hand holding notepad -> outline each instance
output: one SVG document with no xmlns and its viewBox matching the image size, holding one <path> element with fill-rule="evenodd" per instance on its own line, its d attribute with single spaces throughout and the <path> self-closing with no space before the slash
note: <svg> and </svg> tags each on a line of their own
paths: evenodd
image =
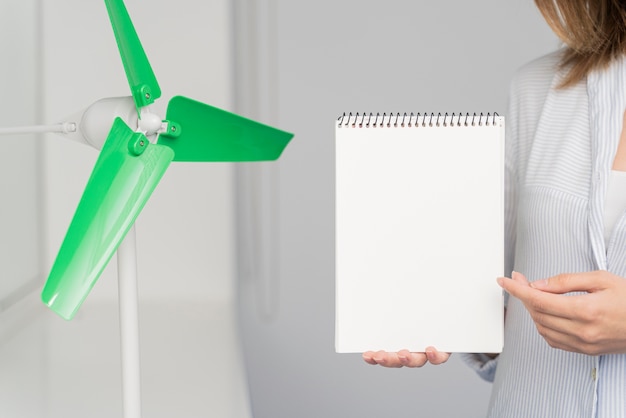
<svg viewBox="0 0 626 418">
<path fill-rule="evenodd" d="M 444 115 L 369 115 L 342 116 L 336 124 L 336 352 L 362 352 L 379 349 L 394 352 L 405 349 L 421 353 L 430 345 L 443 352 L 500 352 L 503 344 L 503 294 L 494 279 L 503 275 L 504 243 L 503 230 L 504 118 L 497 116 Z"/>
<path fill-rule="evenodd" d="M 392 368 L 407 367 L 412 368 L 421 367 L 428 363 L 436 365 L 443 364 L 449 359 L 450 353 L 443 353 L 438 351 L 432 347 L 428 347 L 425 352 L 410 352 L 407 350 L 402 350 L 399 352 L 386 352 L 382 351 L 374 352 L 371 351 L 363 353 L 363 359 L 368 363 L 374 365 L 379 365 Z"/>
</svg>

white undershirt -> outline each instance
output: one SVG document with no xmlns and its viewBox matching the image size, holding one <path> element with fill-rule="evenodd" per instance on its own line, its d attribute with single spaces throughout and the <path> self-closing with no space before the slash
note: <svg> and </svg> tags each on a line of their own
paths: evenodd
<svg viewBox="0 0 626 418">
<path fill-rule="evenodd" d="M 606 245 L 608 246 L 612 231 L 622 214 L 626 208 L 626 171 L 611 170 L 607 190 L 605 201 L 604 218 L 604 237 Z"/>
</svg>

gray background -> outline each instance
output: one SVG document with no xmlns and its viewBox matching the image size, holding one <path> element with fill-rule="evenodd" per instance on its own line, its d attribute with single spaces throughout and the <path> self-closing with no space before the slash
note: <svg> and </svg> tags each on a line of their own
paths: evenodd
<svg viewBox="0 0 626 418">
<path fill-rule="evenodd" d="M 236 2 L 237 91 L 235 103 L 240 110 L 297 134 L 279 162 L 273 165 L 237 167 L 239 244 L 239 310 L 253 411 L 257 418 L 306 417 L 478 417 L 484 415 L 490 388 L 454 356 L 447 365 L 414 370 L 391 370 L 365 365 L 359 355 L 334 354 L 334 120 L 344 112 L 506 112 L 508 85 L 514 71 L 523 63 L 560 46 L 530 1 L 509 0 L 455 1 L 339 1 L 323 0 L 312 2 L 278 0 Z"/>
</svg>

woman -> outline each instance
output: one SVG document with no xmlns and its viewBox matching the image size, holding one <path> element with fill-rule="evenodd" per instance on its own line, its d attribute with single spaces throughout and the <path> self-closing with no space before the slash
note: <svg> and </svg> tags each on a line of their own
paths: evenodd
<svg viewBox="0 0 626 418">
<path fill-rule="evenodd" d="M 519 71 L 512 83 L 509 113 L 507 117 L 507 253 L 506 268 L 513 279 L 499 278 L 498 282 L 509 295 L 506 314 L 504 351 L 498 356 L 468 354 L 463 357 L 483 378 L 495 382 L 489 408 L 489 417 L 612 417 L 626 417 L 626 215 L 626 132 L 623 128 L 626 116 L 626 4 L 623 0 L 535 0 L 537 5 L 551 27 L 567 46 L 563 49 L 530 63 Z M 366 352 L 363 356 L 368 363 L 392 367 L 420 367 L 426 363 L 441 364 L 450 356 L 431 347 L 424 353 Z"/>
</svg>

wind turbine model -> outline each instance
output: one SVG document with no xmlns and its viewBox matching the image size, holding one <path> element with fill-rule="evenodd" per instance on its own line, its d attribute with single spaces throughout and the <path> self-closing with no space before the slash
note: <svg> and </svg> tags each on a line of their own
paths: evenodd
<svg viewBox="0 0 626 418">
<path fill-rule="evenodd" d="M 231 162 L 276 160 L 294 135 L 181 96 L 172 98 L 168 104 L 165 121 L 150 111 L 150 105 L 161 96 L 161 90 L 122 0 L 105 0 L 130 88 L 132 97 L 103 99 L 93 104 L 75 119 L 55 125 L 0 130 L 2 134 L 54 132 L 63 134 L 101 149 L 99 156 L 54 263 L 42 293 L 43 302 L 64 319 L 72 319 L 117 249 L 124 400 L 124 417 L 141 417 L 140 398 L 135 232 L 132 225 L 172 161 Z"/>
</svg>

